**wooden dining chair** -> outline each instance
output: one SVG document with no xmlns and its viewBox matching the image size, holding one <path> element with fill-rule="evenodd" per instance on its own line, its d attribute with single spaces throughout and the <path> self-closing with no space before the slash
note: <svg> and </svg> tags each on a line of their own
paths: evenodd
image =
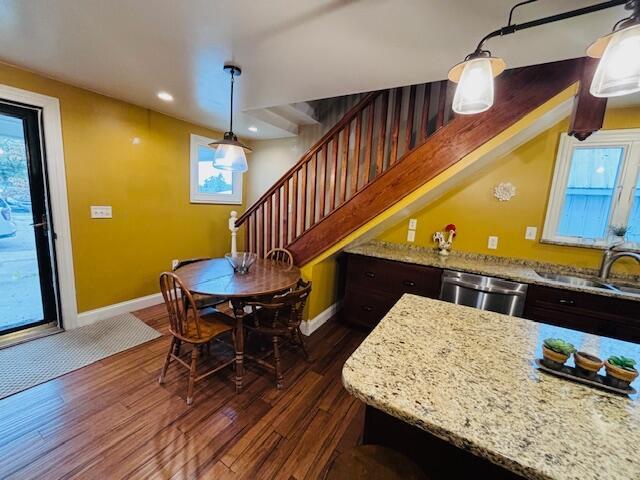
<svg viewBox="0 0 640 480">
<path fill-rule="evenodd" d="M 192 294 L 194 300 L 196 305 L 197 309 L 201 310 L 210 307 L 215 307 L 220 304 L 227 300 L 224 298 L 199 294 Z M 198 257 L 189 259 L 179 260 L 173 269 L 173 273 L 181 267 L 198 262 L 209 260 L 212 258 L 204 257 Z"/>
<path fill-rule="evenodd" d="M 258 301 L 251 301 L 244 304 L 251 309 L 251 314 L 247 316 L 247 320 L 245 326 L 249 332 L 254 332 L 269 337 L 272 343 L 274 360 L 273 364 L 259 360 L 257 362 L 275 371 L 276 385 L 279 390 L 283 387 L 283 377 L 281 365 L 280 340 L 288 341 L 300 349 L 305 359 L 309 362 L 309 356 L 300 329 L 304 307 L 311 290 L 311 283 L 300 280 L 295 288 L 281 295 L 277 295 L 269 299 L 262 299 Z"/>
<path fill-rule="evenodd" d="M 180 364 L 189 370 L 189 377 L 186 404 L 191 405 L 193 401 L 194 384 L 236 361 L 234 356 L 229 360 L 197 376 L 197 365 L 200 346 L 209 344 L 212 340 L 226 332 L 233 331 L 233 327 L 229 323 L 227 317 L 218 312 L 201 316 L 191 293 L 186 289 L 178 276 L 171 272 L 165 272 L 160 275 L 160 287 L 168 313 L 170 322 L 169 330 L 172 335 L 172 341 L 163 367 L 159 379 L 159 384 L 164 383 L 167 370 L 172 360 L 176 360 Z M 192 344 L 190 363 L 180 358 L 180 350 L 183 343 Z"/>
<path fill-rule="evenodd" d="M 283 248 L 274 248 L 267 253 L 265 257 L 266 260 L 270 260 L 284 263 L 288 265 L 294 265 L 294 261 L 292 253 L 288 250 Z"/>
</svg>

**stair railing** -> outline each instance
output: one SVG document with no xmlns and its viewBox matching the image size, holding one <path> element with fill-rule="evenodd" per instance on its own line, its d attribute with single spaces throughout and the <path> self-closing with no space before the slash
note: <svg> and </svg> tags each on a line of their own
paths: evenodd
<svg viewBox="0 0 640 480">
<path fill-rule="evenodd" d="M 353 107 L 270 188 L 235 222 L 235 226 L 245 225 L 245 248 L 263 257 L 271 248 L 284 247 L 292 243 L 321 220 L 350 199 L 377 177 L 393 166 L 408 152 L 424 143 L 431 134 L 446 124 L 452 116 L 446 80 L 430 83 L 368 93 Z"/>
</svg>

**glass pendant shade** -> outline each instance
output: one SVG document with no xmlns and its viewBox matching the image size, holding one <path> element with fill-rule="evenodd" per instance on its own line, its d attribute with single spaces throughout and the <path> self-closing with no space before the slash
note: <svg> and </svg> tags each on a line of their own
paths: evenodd
<svg viewBox="0 0 640 480">
<path fill-rule="evenodd" d="M 486 111 L 493 105 L 494 97 L 494 75 L 492 69 L 491 60 L 488 58 L 475 58 L 465 62 L 455 93 L 452 106 L 453 111 L 463 115 L 480 113 Z"/>
<path fill-rule="evenodd" d="M 228 144 L 218 144 L 214 155 L 213 166 L 214 168 L 228 171 L 241 172 L 247 172 L 248 167 L 244 149 L 240 146 Z"/>
<path fill-rule="evenodd" d="M 629 94 L 640 91 L 640 23 L 611 34 L 600 60 L 590 87 L 590 93 L 596 97 L 614 97 Z M 593 55 L 588 51 L 591 56 L 599 56 Z"/>
</svg>

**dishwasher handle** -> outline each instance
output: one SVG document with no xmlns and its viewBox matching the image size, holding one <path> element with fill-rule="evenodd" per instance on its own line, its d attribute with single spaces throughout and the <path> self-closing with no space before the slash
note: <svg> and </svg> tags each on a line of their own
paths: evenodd
<svg viewBox="0 0 640 480">
<path fill-rule="evenodd" d="M 467 288 L 474 290 L 483 292 L 501 294 L 508 295 L 512 295 L 524 297 L 526 293 L 522 291 L 514 289 L 509 289 L 497 287 L 486 287 L 456 279 L 447 278 L 444 282 L 445 283 Z"/>
</svg>

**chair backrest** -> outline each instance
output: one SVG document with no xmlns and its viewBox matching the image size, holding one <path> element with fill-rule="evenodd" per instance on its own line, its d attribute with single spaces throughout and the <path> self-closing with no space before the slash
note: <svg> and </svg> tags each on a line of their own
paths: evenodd
<svg viewBox="0 0 640 480">
<path fill-rule="evenodd" d="M 208 257 L 197 257 L 199 258 L 195 258 L 180 260 L 179 259 L 177 263 L 174 268 L 173 266 L 173 271 L 175 271 L 179 268 L 183 266 L 198 262 L 209 260 L 212 258 Z"/>
<path fill-rule="evenodd" d="M 266 300 L 247 302 L 245 305 L 250 307 L 253 315 L 253 319 L 256 327 L 272 328 L 274 329 L 279 327 L 294 328 L 298 327 L 302 321 L 303 312 L 306 302 L 311 291 L 311 282 L 307 282 L 300 280 L 295 288 L 285 293 L 278 295 Z"/>
<path fill-rule="evenodd" d="M 265 257 L 266 260 L 270 260 L 284 263 L 288 265 L 294 265 L 294 262 L 292 253 L 286 249 L 282 248 L 274 248 L 267 253 Z"/>
<path fill-rule="evenodd" d="M 170 322 L 170 330 L 173 335 L 177 336 L 186 341 L 201 339 L 200 322 L 200 317 L 194 300 L 191 294 L 185 287 L 181 279 L 175 274 L 171 272 L 163 272 L 160 276 L 160 287 L 168 313 Z M 190 329 L 190 320 L 195 327 Z"/>
</svg>

